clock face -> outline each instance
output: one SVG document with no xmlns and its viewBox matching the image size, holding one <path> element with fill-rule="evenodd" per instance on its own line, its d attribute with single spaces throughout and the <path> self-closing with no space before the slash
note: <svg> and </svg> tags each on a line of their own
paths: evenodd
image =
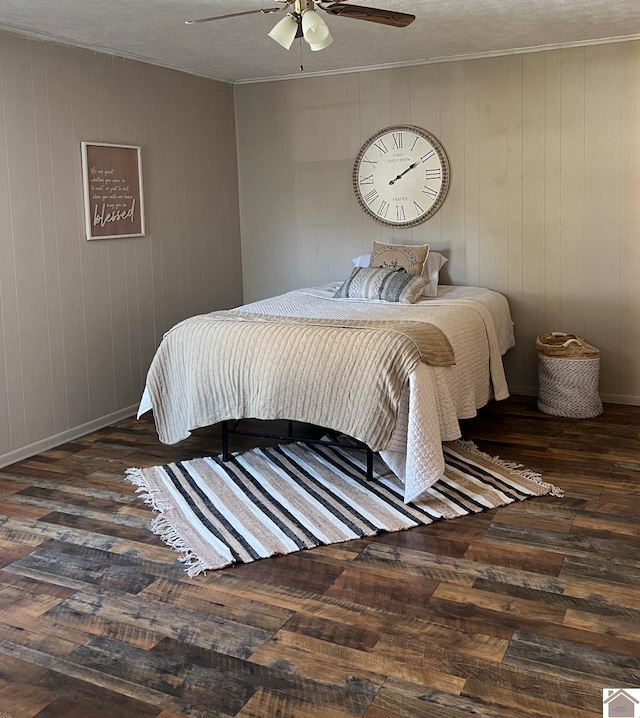
<svg viewBox="0 0 640 718">
<path fill-rule="evenodd" d="M 400 125 L 383 129 L 367 140 L 358 154 L 353 171 L 353 184 L 356 196 L 363 209 L 375 220 L 385 225 L 397 227 L 412 227 L 430 218 L 444 202 L 449 185 L 450 172 L 448 160 L 443 147 L 435 137 L 423 129 L 408 125 Z"/>
</svg>

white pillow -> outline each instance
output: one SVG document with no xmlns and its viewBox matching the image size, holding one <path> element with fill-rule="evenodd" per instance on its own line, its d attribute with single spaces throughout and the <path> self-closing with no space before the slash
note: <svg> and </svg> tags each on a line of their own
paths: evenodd
<svg viewBox="0 0 640 718">
<path fill-rule="evenodd" d="M 438 292 L 438 288 L 439 272 L 444 265 L 449 260 L 443 255 L 434 251 L 430 251 L 422 275 L 429 280 L 423 292 L 423 296 L 436 297 Z M 368 267 L 370 261 L 371 253 L 361 255 L 352 259 L 352 262 L 355 267 Z"/>
</svg>

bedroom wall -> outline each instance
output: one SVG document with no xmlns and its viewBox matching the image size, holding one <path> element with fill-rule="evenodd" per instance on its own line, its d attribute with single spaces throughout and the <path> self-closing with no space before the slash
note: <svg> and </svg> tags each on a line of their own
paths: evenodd
<svg viewBox="0 0 640 718">
<path fill-rule="evenodd" d="M 186 316 L 238 304 L 242 298 L 233 93 L 229 85 L 106 55 L 0 32 L 0 466 L 133 413 L 140 398 L 148 365 L 164 331 Z M 92 241 L 84 239 L 80 146 L 82 140 L 141 145 L 147 229 L 146 237 Z"/>
<path fill-rule="evenodd" d="M 536 334 L 554 329 L 583 335 L 602 350 L 601 389 L 607 400 L 640 404 L 640 66 L 640 43 L 635 41 L 449 63 L 236 86 L 244 291 L 245 301 L 348 276 L 351 257 L 369 250 L 372 240 L 428 244 L 450 256 L 446 277 L 450 283 L 487 286 L 506 294 L 515 320 L 518 346 L 505 357 L 511 392 L 536 393 Z M 452 185 L 444 205 L 432 219 L 414 229 L 392 231 L 368 218 L 356 202 L 351 186 L 352 163 L 362 143 L 378 129 L 394 123 L 414 123 L 434 133 L 444 145 L 451 161 Z"/>
</svg>

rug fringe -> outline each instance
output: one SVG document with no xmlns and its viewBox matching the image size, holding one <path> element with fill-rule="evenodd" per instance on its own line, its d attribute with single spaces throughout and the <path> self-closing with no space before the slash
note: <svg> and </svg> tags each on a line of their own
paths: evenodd
<svg viewBox="0 0 640 718">
<path fill-rule="evenodd" d="M 548 494 L 555 497 L 560 498 L 564 497 L 565 493 L 564 489 L 542 480 L 542 474 L 534 471 L 517 462 L 504 460 L 497 456 L 492 456 L 483 451 L 471 440 L 466 440 L 460 439 L 453 442 L 470 453 L 500 466 L 513 472 L 519 476 L 534 483 L 547 490 Z"/>
<path fill-rule="evenodd" d="M 147 505 L 154 510 L 160 513 L 171 507 L 170 503 L 160 501 L 156 492 L 152 491 L 144 477 L 143 470 L 139 468 L 128 468 L 125 473 L 125 480 L 138 487 L 136 491 Z"/>
<path fill-rule="evenodd" d="M 154 534 L 159 536 L 166 545 L 181 555 L 177 559 L 186 566 L 186 572 L 189 577 L 194 577 L 200 574 L 205 574 L 208 569 L 213 568 L 205 563 L 186 545 L 179 534 L 164 515 L 159 515 L 153 521 L 151 527 Z"/>
<path fill-rule="evenodd" d="M 178 560 L 186 566 L 186 573 L 190 578 L 200 574 L 205 574 L 207 570 L 213 568 L 204 563 L 184 542 L 181 537 L 164 514 L 165 510 L 171 508 L 171 504 L 163 502 L 158 499 L 157 492 L 153 492 L 150 488 L 141 469 L 133 467 L 126 470 L 125 480 L 138 487 L 136 490 L 146 505 L 158 513 L 151 523 L 151 529 L 154 534 L 160 537 L 165 544 L 179 554 Z"/>
</svg>

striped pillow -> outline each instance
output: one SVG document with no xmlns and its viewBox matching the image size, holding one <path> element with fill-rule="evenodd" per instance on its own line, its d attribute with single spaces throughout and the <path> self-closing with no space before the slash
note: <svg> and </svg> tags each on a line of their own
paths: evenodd
<svg viewBox="0 0 640 718">
<path fill-rule="evenodd" d="M 365 267 L 356 267 L 348 278 L 335 293 L 334 298 L 349 298 L 382 300 L 387 302 L 414 303 L 421 297 L 427 282 L 425 278 L 410 275 L 402 268 L 391 271 L 385 268 Z"/>
</svg>

